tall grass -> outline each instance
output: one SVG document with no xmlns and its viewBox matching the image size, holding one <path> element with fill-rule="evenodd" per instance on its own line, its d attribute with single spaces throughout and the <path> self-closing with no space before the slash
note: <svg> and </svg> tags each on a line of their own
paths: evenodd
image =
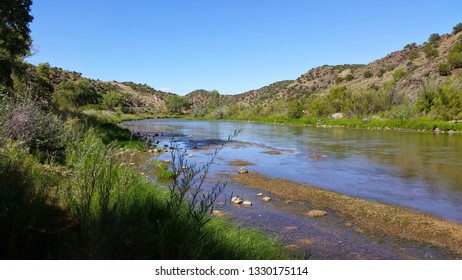
<svg viewBox="0 0 462 280">
<path fill-rule="evenodd" d="M 275 240 L 255 230 L 243 229 L 228 222 L 211 217 L 211 212 L 220 189 L 208 193 L 202 187 L 208 172 L 208 166 L 194 166 L 178 171 L 178 167 L 187 163 L 181 155 L 175 159 L 175 172 L 179 175 L 169 190 L 155 186 L 131 168 L 116 160 L 115 153 L 117 149 L 114 144 L 106 145 L 93 129 L 86 131 L 74 128 L 67 147 L 65 166 L 46 166 L 14 141 L 2 141 L 0 153 L 0 243 L 0 258 L 28 259 L 32 258 L 77 259 L 272 259 L 290 258 L 290 254 Z"/>
</svg>

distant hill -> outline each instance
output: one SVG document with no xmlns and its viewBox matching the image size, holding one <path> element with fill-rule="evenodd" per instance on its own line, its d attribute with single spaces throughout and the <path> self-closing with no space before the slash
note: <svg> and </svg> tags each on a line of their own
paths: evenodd
<svg viewBox="0 0 462 280">
<path fill-rule="evenodd" d="M 221 95 L 221 103 L 228 104 L 233 104 L 238 101 L 243 102 L 251 106 L 257 103 L 264 103 L 276 98 L 291 99 L 308 96 L 312 94 L 326 94 L 330 88 L 337 86 L 343 86 L 354 91 L 363 91 L 381 87 L 393 80 L 396 90 L 415 97 L 422 85 L 427 81 L 431 79 L 434 83 L 438 83 L 450 77 L 457 75 L 462 72 L 462 69 L 451 69 L 447 61 L 448 53 L 461 38 L 462 32 L 454 34 L 447 34 L 440 36 L 437 40 L 419 45 L 414 43 L 407 45 L 402 49 L 391 53 L 366 65 L 361 64 L 343 65 L 325 65 L 314 68 L 294 80 L 280 81 L 258 89 L 235 95 Z M 198 93 L 194 92 L 186 96 L 192 104 L 202 106 L 204 98 L 198 98 Z M 440 65 L 448 65 L 448 71 L 444 72 Z"/>
</svg>

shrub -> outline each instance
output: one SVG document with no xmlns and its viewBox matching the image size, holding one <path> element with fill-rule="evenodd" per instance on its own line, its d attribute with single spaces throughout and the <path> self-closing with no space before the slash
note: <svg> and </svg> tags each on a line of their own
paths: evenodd
<svg viewBox="0 0 462 280">
<path fill-rule="evenodd" d="M 377 74 L 377 77 L 382 78 L 380 77 L 384 77 L 383 76 L 386 71 L 386 70 L 382 68 L 380 69 L 379 70 Z"/>
<path fill-rule="evenodd" d="M 338 84 L 344 81 L 344 78 L 340 76 L 338 76 L 335 78 L 335 82 Z"/>
<path fill-rule="evenodd" d="M 229 114 L 229 107 L 225 105 L 215 108 L 212 112 L 212 117 L 216 119 L 221 119 L 227 117 Z"/>
<path fill-rule="evenodd" d="M 118 92 L 111 91 L 103 95 L 102 104 L 106 109 L 112 110 L 115 108 L 119 107 L 119 108 L 124 104 L 125 100 L 125 98 L 123 94 Z"/>
<path fill-rule="evenodd" d="M 449 68 L 448 64 L 444 63 L 440 63 L 438 66 L 438 73 L 443 76 L 447 76 L 450 75 L 451 71 L 450 66 Z"/>
<path fill-rule="evenodd" d="M 297 119 L 302 117 L 303 115 L 304 106 L 303 105 L 299 100 L 295 100 L 289 103 L 289 104 L 287 116 L 290 118 Z"/>
<path fill-rule="evenodd" d="M 349 74 L 345 76 L 345 80 L 348 81 L 350 81 L 354 79 L 354 75 L 350 73 Z"/>
<path fill-rule="evenodd" d="M 34 153 L 39 155 L 42 160 L 47 159 L 56 159 L 61 160 L 63 156 L 65 144 L 64 135 L 64 126 L 61 120 L 51 114 L 43 112 L 36 104 L 29 101 L 25 101 L 15 105 L 5 117 L 1 126 L 3 135 L 17 141 L 21 141 L 25 147 Z"/>
<path fill-rule="evenodd" d="M 189 109 L 190 105 L 186 99 L 184 97 L 175 95 L 169 95 L 166 99 L 165 101 L 165 105 L 167 109 L 168 110 L 172 113 L 175 114 L 182 113 L 184 109 Z"/>
<path fill-rule="evenodd" d="M 195 108 L 191 110 L 190 116 L 194 118 L 198 118 L 205 117 L 207 115 L 208 111 L 209 110 L 205 107 L 203 108 Z"/>
<path fill-rule="evenodd" d="M 434 33 L 430 35 L 428 41 L 431 42 L 435 42 L 439 41 L 440 37 L 441 36 L 437 33 Z"/>
<path fill-rule="evenodd" d="M 392 78 L 393 76 L 394 81 L 398 81 L 404 77 L 405 77 L 406 74 L 404 70 L 400 68 L 398 69 L 396 69 L 392 74 Z"/>
<path fill-rule="evenodd" d="M 419 52 L 415 50 L 412 50 L 409 54 L 408 60 L 409 59 L 411 61 L 412 61 L 418 58 L 419 56 Z"/>
<path fill-rule="evenodd" d="M 450 66 L 454 68 L 462 68 L 462 42 L 459 42 L 455 44 L 453 48 L 449 51 L 447 59 Z"/>
<path fill-rule="evenodd" d="M 453 33 L 455 34 L 461 31 L 462 31 L 462 23 L 459 23 L 453 27 Z"/>
<path fill-rule="evenodd" d="M 101 95 L 97 91 L 91 82 L 87 80 L 80 80 L 76 81 L 66 81 L 59 84 L 55 93 L 53 96 L 53 102 L 56 106 L 64 108 L 84 106 L 90 104 L 98 104 L 101 99 Z"/>
<path fill-rule="evenodd" d="M 365 79 L 366 78 L 371 78 L 373 75 L 371 71 L 370 70 L 366 70 L 363 75 Z"/>
<path fill-rule="evenodd" d="M 437 50 L 438 45 L 437 42 L 430 42 L 424 45 L 423 50 L 427 58 L 433 58 L 438 57 L 438 48 Z"/>
<path fill-rule="evenodd" d="M 416 46 L 418 45 L 414 42 L 406 45 L 405 45 L 404 49 L 410 49 L 418 47 Z"/>
</svg>

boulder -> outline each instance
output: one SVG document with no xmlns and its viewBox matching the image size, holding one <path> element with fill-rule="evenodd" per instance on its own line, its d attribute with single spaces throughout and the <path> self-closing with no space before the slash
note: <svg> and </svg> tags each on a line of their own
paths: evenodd
<svg viewBox="0 0 462 280">
<path fill-rule="evenodd" d="M 262 197 L 261 200 L 265 202 L 268 202 L 272 199 L 270 197 L 266 196 L 264 197 Z"/>
<path fill-rule="evenodd" d="M 364 123 L 369 123 L 371 120 L 368 118 L 363 118 L 362 121 Z"/>
<path fill-rule="evenodd" d="M 248 172 L 247 168 L 243 167 L 238 170 L 238 174 L 243 174 L 248 173 Z"/>
<path fill-rule="evenodd" d="M 259 193 L 256 195 L 262 197 L 263 195 L 263 193 Z"/>
<path fill-rule="evenodd" d="M 343 113 L 342 113 L 338 112 L 340 113 L 335 113 L 331 115 L 332 119 L 343 119 L 344 117 Z"/>
<path fill-rule="evenodd" d="M 306 214 L 310 217 L 315 218 L 324 216 L 328 213 L 322 210 L 311 210 Z"/>
</svg>

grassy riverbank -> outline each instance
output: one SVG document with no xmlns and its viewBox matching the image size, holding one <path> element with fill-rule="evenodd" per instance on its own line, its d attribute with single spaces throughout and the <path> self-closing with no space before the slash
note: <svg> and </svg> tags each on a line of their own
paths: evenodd
<svg viewBox="0 0 462 280">
<path fill-rule="evenodd" d="M 462 122 L 448 121 L 423 119 L 410 120 L 388 119 L 373 119 L 366 122 L 361 119 L 325 119 L 307 118 L 293 119 L 286 117 L 229 117 L 221 120 L 230 121 L 245 121 L 274 124 L 281 124 L 320 127 L 333 127 L 356 128 L 365 129 L 388 130 L 397 130 L 423 132 L 435 132 L 435 130 L 442 133 L 458 133 L 462 132 Z M 199 118 L 183 117 L 184 119 L 191 120 L 217 120 L 212 118 Z"/>
<path fill-rule="evenodd" d="M 243 228 L 227 221 L 212 217 L 213 201 L 201 199 L 190 202 L 184 192 L 187 186 L 194 192 L 194 183 L 165 189 L 154 185 L 144 176 L 132 168 L 122 154 L 135 154 L 145 148 L 128 131 L 119 127 L 109 118 L 73 111 L 54 113 L 46 112 L 33 103 L 10 103 L 4 101 L 0 118 L 2 125 L 0 137 L 0 259 L 287 259 L 295 256 L 276 240 L 256 230 Z M 25 119 L 25 123 L 16 122 Z M 177 177 L 190 175 L 185 173 Z"/>
<path fill-rule="evenodd" d="M 230 176 L 233 180 L 242 185 L 262 191 L 268 191 L 281 198 L 286 200 L 297 201 L 307 201 L 316 209 L 320 209 L 339 216 L 359 229 L 365 230 L 390 237 L 421 242 L 445 248 L 462 255 L 462 225 L 444 220 L 427 214 L 419 213 L 403 207 L 389 205 L 378 202 L 365 200 L 344 195 L 331 191 L 321 189 L 315 186 L 304 185 L 286 180 L 270 178 L 265 177 L 257 173 L 247 173 L 249 174 L 233 175 Z"/>
</svg>

